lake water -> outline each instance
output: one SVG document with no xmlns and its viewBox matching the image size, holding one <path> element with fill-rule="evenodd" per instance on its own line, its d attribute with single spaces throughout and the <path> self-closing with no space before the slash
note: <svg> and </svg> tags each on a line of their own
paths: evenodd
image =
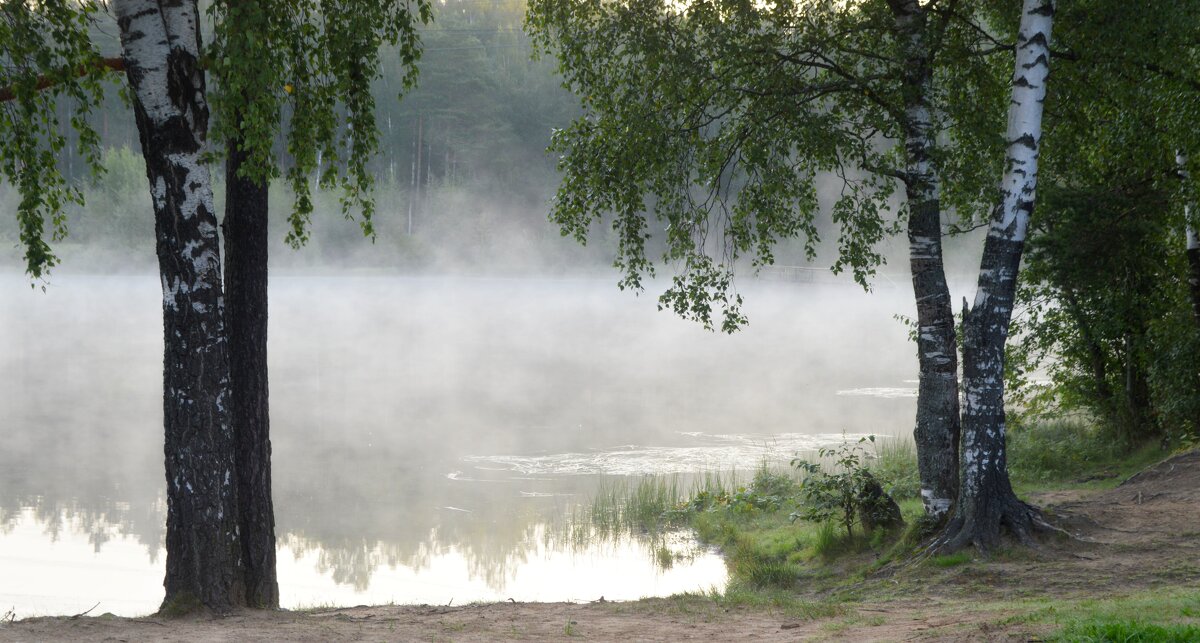
<svg viewBox="0 0 1200 643">
<path fill-rule="evenodd" d="M 844 434 L 897 435 L 911 430 L 915 390 L 915 350 L 893 313 L 912 314 L 906 286 L 867 294 L 850 285 L 750 282 L 742 287 L 751 324 L 734 336 L 713 334 L 656 309 L 654 298 L 618 292 L 611 278 L 572 280 L 274 276 L 270 327 L 272 424 L 281 598 L 285 607 L 397 602 L 440 604 L 488 600 L 619 600 L 723 587 L 727 573 L 719 554 L 678 535 L 669 545 L 683 556 L 667 570 L 655 566 L 653 545 L 636 539 L 581 542 L 559 536 L 563 519 L 603 483 L 636 474 L 751 471 L 765 461 L 784 463 L 798 452 L 838 442 Z M 84 612 L 136 615 L 155 611 L 162 597 L 164 521 L 161 407 L 161 294 L 156 276 L 56 276 L 43 294 L 18 274 L 0 276 L 0 606 L 25 616 Z"/>
</svg>

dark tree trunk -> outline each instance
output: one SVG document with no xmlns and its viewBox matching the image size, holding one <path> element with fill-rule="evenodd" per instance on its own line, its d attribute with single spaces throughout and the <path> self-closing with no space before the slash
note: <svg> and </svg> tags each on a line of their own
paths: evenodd
<svg viewBox="0 0 1200 643">
<path fill-rule="evenodd" d="M 268 190 L 265 182 L 239 177 L 239 169 L 246 160 L 239 141 L 230 141 L 227 147 L 225 217 L 224 222 L 226 319 L 230 352 L 231 419 L 236 441 L 236 468 L 238 499 L 238 518 L 242 545 L 247 604 L 253 607 L 279 608 L 279 594 L 276 573 L 276 550 L 271 483 L 267 348 L 268 298 L 268 256 L 267 239 Z"/>
<path fill-rule="evenodd" d="M 943 264 L 939 194 L 940 177 L 932 158 L 935 136 L 928 100 L 932 84 L 931 62 L 927 38 L 927 13 L 916 0 L 894 0 L 890 3 L 896 19 L 896 30 L 904 51 L 903 97 L 905 105 L 906 195 L 909 209 L 908 232 L 912 280 L 917 310 L 919 379 L 916 424 L 914 434 L 921 485 L 921 496 L 927 515 L 940 519 L 946 515 L 958 493 L 958 457 L 960 432 L 957 351 L 955 325 Z"/>
<path fill-rule="evenodd" d="M 1088 320 L 1082 312 L 1075 292 L 1069 288 L 1064 288 L 1062 301 L 1073 322 L 1079 330 L 1087 348 L 1096 395 L 1101 402 L 1105 414 L 1112 416 L 1114 394 L 1108 379 L 1108 359 L 1103 348 L 1097 340 Z"/>
<path fill-rule="evenodd" d="M 1142 361 L 1142 352 L 1139 347 L 1143 345 L 1148 330 L 1144 321 L 1130 322 L 1130 326 L 1136 327 L 1137 333 L 1126 331 L 1124 338 L 1125 382 L 1126 421 L 1128 433 L 1124 438 L 1128 445 L 1135 445 L 1152 431 L 1152 414 L 1150 390 L 1148 375 Z"/>
<path fill-rule="evenodd" d="M 921 495 L 927 514 L 938 519 L 948 512 L 958 495 L 960 422 L 957 352 L 955 325 L 942 263 L 938 206 L 935 202 L 910 207 L 909 235 L 911 247 L 916 248 L 913 239 L 932 239 L 928 254 L 912 251 L 910 259 L 914 291 L 917 304 L 919 377 L 916 425 L 914 433 L 921 483 Z"/>
<path fill-rule="evenodd" d="M 1006 459 L 1004 393 L 1004 351 L 1015 298 L 1018 271 L 1035 199 L 1043 106 L 1049 69 L 1049 45 L 1055 0 L 1024 0 L 1017 43 L 1006 140 L 1008 144 L 999 204 L 994 208 L 980 266 L 975 303 L 969 310 L 964 303 L 963 344 L 963 397 L 960 493 L 951 518 L 932 546 L 933 550 L 952 551 L 972 544 L 985 551 L 996 547 L 1003 526 L 1023 542 L 1030 542 L 1033 527 L 1048 527 L 1037 510 L 1018 499 L 1011 488 Z"/>
<path fill-rule="evenodd" d="M 164 608 L 188 608 L 198 603 L 222 612 L 242 603 L 240 547 L 237 524 L 237 488 L 234 473 L 234 441 L 229 419 L 228 351 L 224 330 L 220 253 L 209 173 L 200 158 L 205 143 L 208 115 L 203 71 L 199 66 L 199 16 L 195 2 L 177 2 L 165 7 L 152 0 L 119 0 L 113 4 L 118 20 L 133 105 L 153 200 L 158 259 L 163 293 L 164 343 L 164 416 L 167 493 L 166 567 Z"/>
</svg>

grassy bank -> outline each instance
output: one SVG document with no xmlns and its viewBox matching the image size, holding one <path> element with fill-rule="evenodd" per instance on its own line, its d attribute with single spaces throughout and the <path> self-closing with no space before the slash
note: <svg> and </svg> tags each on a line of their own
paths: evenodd
<svg viewBox="0 0 1200 643">
<path fill-rule="evenodd" d="M 928 533 L 918 495 L 915 449 L 909 440 L 881 440 L 869 446 L 856 466 L 867 470 L 898 503 L 906 528 L 868 531 L 857 525 L 849 531 L 839 520 L 803 520 L 806 477 L 814 469 L 764 467 L 743 479 L 733 475 L 632 479 L 605 489 L 576 519 L 589 525 L 590 533 L 640 533 L 650 535 L 690 528 L 703 543 L 721 548 L 730 574 L 729 586 L 707 598 L 731 604 L 776 606 L 796 615 L 819 614 L 837 621 L 845 606 L 863 601 L 903 601 L 905 597 L 928 592 L 927 583 L 951 583 L 987 598 L 989 577 L 997 565 L 1029 565 L 1032 554 L 1020 547 L 996 552 L 982 565 L 974 551 L 912 560 Z M 1200 618 L 1200 591 L 1182 594 L 1145 592 L 1106 600 L 1064 599 L 1047 608 L 1044 598 L 979 603 L 981 609 L 1006 613 L 995 620 L 1022 619 L 1023 623 L 1054 626 L 1055 640 L 1077 641 L 1138 640 L 1200 640 L 1197 624 L 1171 622 Z M 1073 421 L 1014 428 L 1009 437 L 1010 475 L 1021 496 L 1050 491 L 1107 489 L 1166 455 L 1154 444 L 1130 452 L 1117 449 L 1087 426 Z M 825 452 L 819 463 L 825 473 L 837 473 L 837 456 Z M 862 614 L 849 609 L 847 619 L 863 619 Z"/>
</svg>

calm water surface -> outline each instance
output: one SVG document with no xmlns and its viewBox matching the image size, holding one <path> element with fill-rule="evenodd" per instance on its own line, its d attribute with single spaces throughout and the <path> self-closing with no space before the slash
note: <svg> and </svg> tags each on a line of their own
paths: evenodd
<svg viewBox="0 0 1200 643">
<path fill-rule="evenodd" d="M 564 518 L 603 483 L 633 475 L 753 469 L 765 461 L 786 463 L 794 453 L 837 442 L 843 433 L 893 435 L 909 430 L 913 411 L 915 360 L 903 326 L 891 318 L 912 306 L 905 288 L 866 294 L 850 286 L 752 282 L 743 288 L 752 324 L 736 336 L 715 335 L 655 309 L 653 297 L 619 293 L 610 280 L 275 277 L 272 282 L 270 335 L 272 424 L 281 594 L 284 607 L 395 602 L 441 604 L 488 600 L 619 600 L 723 587 L 727 571 L 718 555 L 680 535 L 668 544 L 681 557 L 668 570 L 655 567 L 652 544 L 632 539 L 580 542 L 560 536 Z M 80 612 L 100 601 L 95 613 L 142 614 L 155 610 L 162 597 L 164 520 L 161 409 L 161 295 L 156 277 L 56 276 L 43 294 L 20 275 L 0 275 L 0 606 L 23 616 Z"/>
</svg>

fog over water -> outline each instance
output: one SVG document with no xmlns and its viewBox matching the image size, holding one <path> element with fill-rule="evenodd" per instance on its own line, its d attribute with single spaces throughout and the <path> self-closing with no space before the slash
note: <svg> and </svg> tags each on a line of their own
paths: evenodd
<svg viewBox="0 0 1200 643">
<path fill-rule="evenodd" d="M 618 292 L 611 275 L 599 278 L 295 277 L 272 276 L 270 332 L 271 408 L 281 587 L 285 606 L 396 601 L 439 603 L 478 600 L 581 600 L 627 598 L 722 586 L 725 570 L 716 553 L 692 548 L 692 556 L 669 570 L 655 569 L 645 546 L 633 541 L 572 545 L 555 538 L 554 521 L 615 475 L 754 469 L 763 460 L 786 463 L 796 452 L 838 442 L 843 434 L 898 435 L 912 430 L 916 372 L 915 349 L 894 314 L 912 314 L 908 285 L 881 285 L 871 295 L 850 284 L 747 281 L 740 285 L 751 325 L 734 336 L 715 334 L 656 309 L 654 296 Z M 18 606 L 18 614 L 79 612 L 101 599 L 107 612 L 136 614 L 153 611 L 162 597 L 163 531 L 161 291 L 156 276 L 55 275 L 44 294 L 15 272 L 0 276 L 0 418 L 5 446 L 0 451 L 0 604 Z"/>
</svg>

